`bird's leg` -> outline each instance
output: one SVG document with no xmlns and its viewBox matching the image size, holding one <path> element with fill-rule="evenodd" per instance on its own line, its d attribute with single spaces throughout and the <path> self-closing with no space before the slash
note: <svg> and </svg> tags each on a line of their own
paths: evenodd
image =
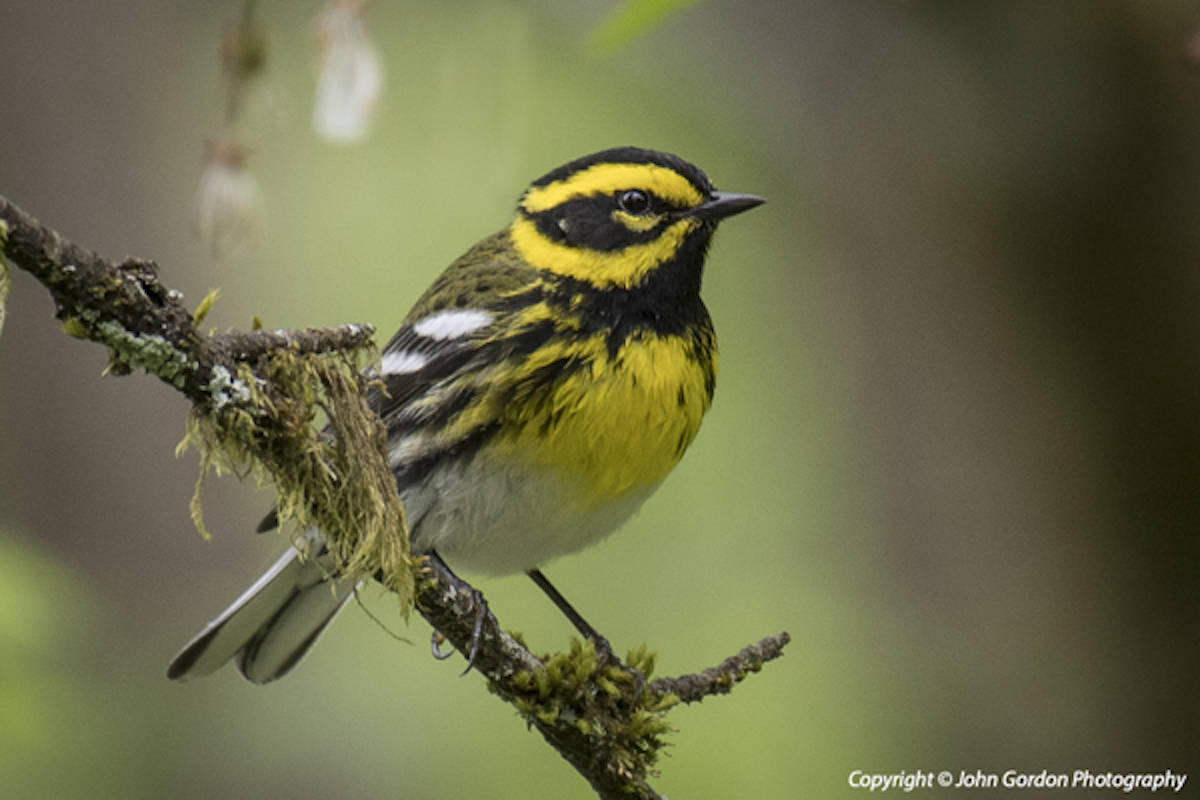
<svg viewBox="0 0 1200 800">
<path fill-rule="evenodd" d="M 611 655 L 612 651 L 610 643 L 583 618 L 566 599 L 549 581 L 539 569 L 531 569 L 526 573 L 543 591 L 584 637 L 592 640 L 596 647 L 597 651 L 604 651 Z"/>
<path fill-rule="evenodd" d="M 535 582 L 584 637 L 592 641 L 601 664 L 614 663 L 635 680 L 635 696 L 640 696 L 645 682 L 645 677 L 640 671 L 629 666 L 615 656 L 609 641 L 584 619 L 579 613 L 549 581 L 541 571 L 535 568 L 527 571 L 528 576 Z"/>
<path fill-rule="evenodd" d="M 461 596 L 466 596 L 470 603 L 469 611 L 474 611 L 475 617 L 469 648 L 466 654 L 467 664 L 463 674 L 467 674 L 474 665 L 479 649 L 484 622 L 489 614 L 489 608 L 481 592 L 463 581 L 449 568 L 436 551 L 431 550 L 426 555 L 431 561 L 435 561 L 444 572 L 457 583 L 462 585 L 456 587 Z M 441 651 L 440 645 L 444 638 L 436 628 L 432 635 L 431 644 L 434 657 L 440 660 L 448 658 L 451 653 Z"/>
</svg>

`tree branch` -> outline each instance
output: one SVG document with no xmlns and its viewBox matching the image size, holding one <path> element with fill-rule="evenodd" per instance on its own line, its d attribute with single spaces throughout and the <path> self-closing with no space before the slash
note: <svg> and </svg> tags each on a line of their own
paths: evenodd
<svg viewBox="0 0 1200 800">
<path fill-rule="evenodd" d="M 661 694 L 674 694 L 683 703 L 699 702 L 706 696 L 730 693 L 733 687 L 752 673 L 760 671 L 765 663 L 781 656 L 783 648 L 790 642 L 790 634 L 783 632 L 775 636 L 766 637 L 756 644 L 750 645 L 737 654 L 728 658 L 718 666 L 707 669 L 700 673 L 671 678 L 660 678 L 650 684 L 651 691 Z"/>
<path fill-rule="evenodd" d="M 369 347 L 375 329 L 369 325 L 347 325 L 329 329 L 237 332 L 207 336 L 201 334 L 191 314 L 182 303 L 182 293 L 162 286 L 155 262 L 130 258 L 117 265 L 71 242 L 0 196 L 0 242 L 5 256 L 39 280 L 48 289 L 57 306 L 56 314 L 71 335 L 108 345 L 112 358 L 108 371 L 123 374 L 139 367 L 173 385 L 194 403 L 209 406 L 216 399 L 211 385 L 218 366 L 235 373 L 239 365 L 285 349 L 301 355 L 355 350 Z"/>
<path fill-rule="evenodd" d="M 347 573 L 378 578 L 404 600 L 411 592 L 418 612 L 461 652 L 470 652 L 477 623 L 481 626 L 473 666 L 486 678 L 490 690 L 512 705 L 604 798 L 659 798 L 647 781 L 668 728 L 664 714 L 675 705 L 722 693 L 781 654 L 789 635 L 769 637 L 700 674 L 642 682 L 653 670 L 653 655 L 643 649 L 630 654 L 627 664 L 611 663 L 588 642 L 573 641 L 570 652 L 536 656 L 518 639 L 503 631 L 478 592 L 434 559 L 408 559 L 406 524 L 386 456 L 386 435 L 381 422 L 364 401 L 368 382 L 356 359 L 374 352 L 370 325 L 345 325 L 328 329 L 203 334 L 179 292 L 162 285 L 155 263 L 131 258 L 117 265 L 65 239 L 0 196 L 0 253 L 39 280 L 50 291 L 67 334 L 104 344 L 110 351 L 109 373 L 125 374 L 139 368 L 169 383 L 193 403 L 188 441 L 201 447 L 202 476 L 209 467 L 258 472 L 273 481 L 280 494 L 279 517 L 321 527 Z M 314 424 L 317 408 L 327 412 L 332 436 L 320 434 Z"/>
</svg>

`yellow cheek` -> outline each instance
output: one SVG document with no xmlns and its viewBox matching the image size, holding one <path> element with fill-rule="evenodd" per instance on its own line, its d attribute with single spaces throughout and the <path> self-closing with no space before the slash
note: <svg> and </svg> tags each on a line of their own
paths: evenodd
<svg viewBox="0 0 1200 800">
<path fill-rule="evenodd" d="M 519 255 L 532 266 L 589 283 L 599 288 L 631 288 L 639 284 L 648 273 L 674 256 L 686 235 L 699 226 L 699 222 L 690 218 L 684 218 L 667 227 L 653 240 L 610 252 L 571 247 L 551 241 L 541 234 L 532 220 L 522 217 L 513 223 L 510 232 L 512 242 Z"/>
</svg>

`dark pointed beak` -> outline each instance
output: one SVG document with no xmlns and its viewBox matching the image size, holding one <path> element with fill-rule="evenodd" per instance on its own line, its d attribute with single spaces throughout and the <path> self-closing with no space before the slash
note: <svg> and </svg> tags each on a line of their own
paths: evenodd
<svg viewBox="0 0 1200 800">
<path fill-rule="evenodd" d="M 706 202 L 688 211 L 688 215 L 698 219 L 715 221 L 723 219 L 753 208 L 765 202 L 765 198 L 756 195 L 714 191 Z"/>
</svg>

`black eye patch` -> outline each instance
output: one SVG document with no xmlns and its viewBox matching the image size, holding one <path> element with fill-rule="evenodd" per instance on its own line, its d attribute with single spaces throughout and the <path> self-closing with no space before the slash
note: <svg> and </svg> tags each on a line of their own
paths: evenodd
<svg viewBox="0 0 1200 800">
<path fill-rule="evenodd" d="M 647 208 L 639 214 L 625 211 L 642 219 L 649 219 L 648 215 L 661 209 L 661 201 L 646 192 L 638 190 L 624 190 L 616 194 L 595 195 L 570 199 L 552 208 L 532 213 L 522 209 L 520 213 L 535 224 L 539 233 L 550 241 L 570 246 L 605 252 L 611 252 L 654 239 L 659 235 L 661 226 L 656 224 L 643 231 L 635 231 L 613 219 L 614 203 L 629 191 L 636 191 L 645 196 Z"/>
<path fill-rule="evenodd" d="M 643 214 L 649 211 L 651 207 L 651 201 L 648 194 L 640 190 L 634 189 L 618 192 L 617 199 L 618 206 L 621 210 L 631 214 L 638 215 Z"/>
</svg>

